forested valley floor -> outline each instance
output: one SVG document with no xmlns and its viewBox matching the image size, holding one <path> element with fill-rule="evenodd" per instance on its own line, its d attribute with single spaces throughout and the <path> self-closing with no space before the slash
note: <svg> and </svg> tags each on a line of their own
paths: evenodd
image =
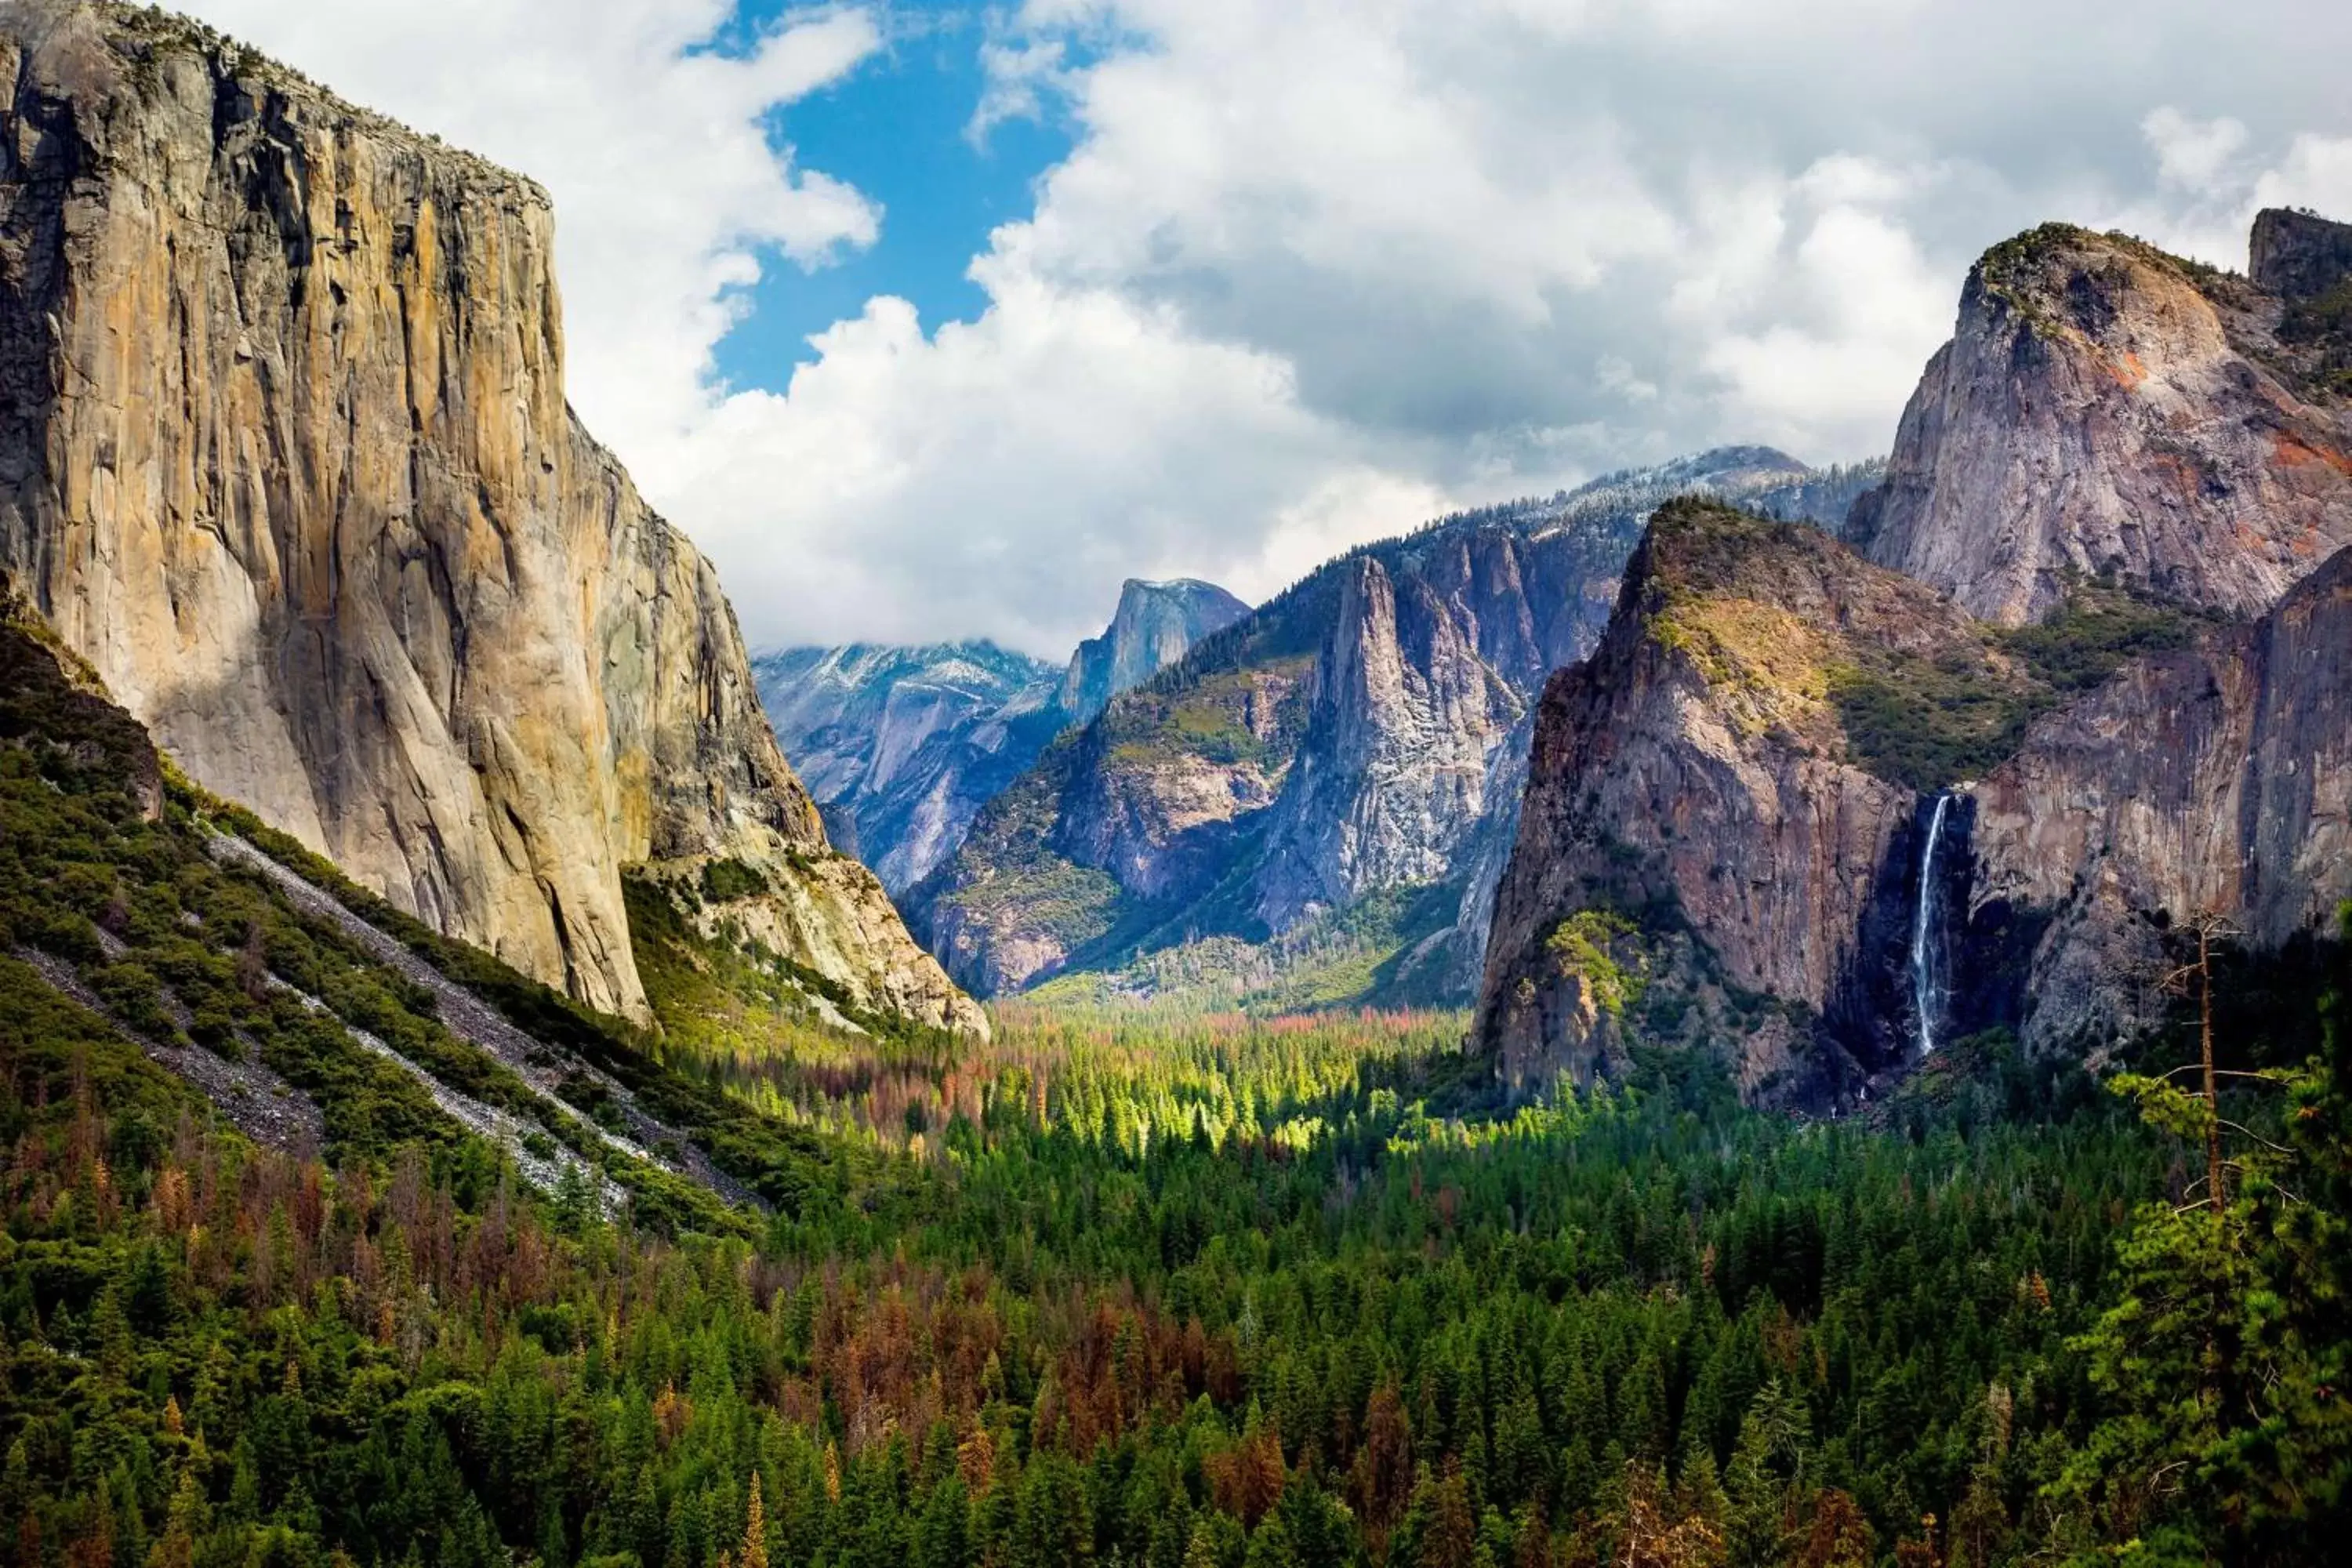
<svg viewBox="0 0 2352 1568">
<path fill-rule="evenodd" d="M 2341 946 L 2288 975 L 2221 973 L 2222 1030 L 2225 1204 L 2206 1201 L 2207 1103 L 2168 1068 L 2194 1058 L 2193 1032 L 2147 1041 L 2131 1074 L 2027 1062 L 1999 1035 L 1954 1043 L 1888 1102 L 1836 1122 L 1745 1110 L 1712 1068 L 1660 1058 L 1626 1084 L 1504 1101 L 1447 1013 L 1260 1018 L 1003 1008 L 992 1045 L 843 1033 L 752 1048 L 718 1026 L 634 1039 L 419 929 L 414 949 L 573 1061 L 557 1105 L 454 1030 L 436 1000 L 207 838 L 256 826 L 166 777 L 102 704 L 15 668 L 0 692 L 0 1562 L 16 1567 L 769 1568 L 783 1564 L 1510 1565 L 2325 1562 L 2347 1510 L 2352 1040 Z M 192 1052 L 247 1072 L 252 1114 L 231 1117 L 164 1065 Z M 704 1152 L 705 1165 L 628 1143 L 605 1085 Z M 725 965 L 683 950 L 651 983 L 685 1006 Z"/>
</svg>

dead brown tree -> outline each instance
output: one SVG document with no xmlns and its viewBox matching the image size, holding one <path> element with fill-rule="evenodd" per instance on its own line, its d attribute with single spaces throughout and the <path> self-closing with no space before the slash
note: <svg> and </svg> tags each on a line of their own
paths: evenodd
<svg viewBox="0 0 2352 1568">
<path fill-rule="evenodd" d="M 2177 966 L 2163 978 L 2162 987 L 2168 994 L 2196 998 L 2200 1016 L 2200 1063 L 2202 1078 L 2201 1089 L 2207 1113 L 2204 1136 L 2207 1168 L 2207 1204 L 2218 1217 L 2227 1210 L 2226 1175 L 2214 1042 L 2212 961 L 2214 945 L 2235 939 L 2241 931 L 2227 916 L 2210 910 L 2190 917 L 2184 928 L 2196 940 L 2196 961 Z"/>
</svg>

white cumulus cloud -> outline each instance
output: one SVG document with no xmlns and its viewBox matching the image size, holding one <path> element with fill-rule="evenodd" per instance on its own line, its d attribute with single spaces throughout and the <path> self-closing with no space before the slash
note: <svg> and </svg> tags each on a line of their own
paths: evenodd
<svg viewBox="0 0 2352 1568">
<path fill-rule="evenodd" d="M 2256 204 L 2285 200 L 2352 214 L 2352 107 L 2320 61 L 2352 52 L 2352 7 L 2290 0 L 2261 27 L 2198 0 L 1026 0 L 968 29 L 989 76 L 965 122 L 977 142 L 1009 117 L 1064 116 L 1074 149 L 970 261 L 989 304 L 974 321 L 935 323 L 887 296 L 814 339 L 814 358 L 775 391 L 718 386 L 708 370 L 743 281 L 760 266 L 814 265 L 869 242 L 890 214 L 788 152 L 798 100 L 875 59 L 899 22 L 883 4 L 798 11 L 748 54 L 704 47 L 730 18 L 723 0 L 197 0 L 199 11 L 363 100 L 538 175 L 558 196 L 575 400 L 653 496 L 715 554 L 755 640 L 995 635 L 1050 654 L 1100 622 L 1123 575 L 1190 573 L 1263 595 L 1331 551 L 1429 514 L 1717 442 L 1767 439 L 1819 461 L 1883 451 L 1921 363 L 1949 329 L 1962 272 L 1985 245 L 2047 217 L 2119 226 L 2231 264 Z"/>
</svg>

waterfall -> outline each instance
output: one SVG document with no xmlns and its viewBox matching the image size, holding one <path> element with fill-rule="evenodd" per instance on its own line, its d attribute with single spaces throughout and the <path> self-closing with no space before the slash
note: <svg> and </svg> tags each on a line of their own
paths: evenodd
<svg viewBox="0 0 2352 1568">
<path fill-rule="evenodd" d="M 1934 1051 L 1936 1017 L 1940 1005 L 1940 992 L 1937 972 L 1939 955 L 1935 923 L 1937 882 L 1935 875 L 1936 858 L 1947 813 L 1952 798 L 1950 792 L 1939 793 L 1929 821 L 1918 872 L 1918 891 L 1910 950 L 1910 965 L 1920 1052 L 1924 1056 Z"/>
</svg>

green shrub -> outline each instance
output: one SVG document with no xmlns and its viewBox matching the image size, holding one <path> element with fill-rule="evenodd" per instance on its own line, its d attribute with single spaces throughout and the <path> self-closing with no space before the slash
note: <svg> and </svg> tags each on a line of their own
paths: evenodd
<svg viewBox="0 0 2352 1568">
<path fill-rule="evenodd" d="M 121 1021 L 134 1030 L 158 1039 L 169 1039 L 177 1034 L 177 1026 L 164 1007 L 163 986 L 153 972 L 136 962 L 123 962 L 89 969 L 85 975 L 93 989 Z"/>
<path fill-rule="evenodd" d="M 2022 658 L 2035 679 L 2058 694 L 2073 694 L 2101 684 L 2132 658 L 2185 647 L 2214 622 L 2179 608 L 2124 591 L 2111 584 L 2078 581 L 2071 585 L 2062 610 L 2042 622 L 1999 634 L 2000 643 Z"/>
<path fill-rule="evenodd" d="M 1646 987 L 1646 978 L 1636 969 L 1629 969 L 1613 954 L 1613 943 L 1639 935 L 1639 929 L 1633 921 L 1612 911 L 1586 908 L 1562 920 L 1546 940 L 1546 947 L 1563 973 L 1582 979 L 1601 1010 L 1612 1018 L 1622 1017 L 1628 1006 L 1638 1006 Z"/>
<path fill-rule="evenodd" d="M 2046 693 L 2002 679 L 1982 663 L 1956 659 L 1940 665 L 1909 654 L 1888 654 L 1873 668 L 1841 666 L 1830 670 L 1830 694 L 1853 759 L 1871 772 L 1921 792 L 1939 791 L 1958 780 L 1978 776 L 2013 752 L 2029 721 L 2049 704 Z"/>
<path fill-rule="evenodd" d="M 2107 582 L 2078 579 L 2069 583 L 2062 608 L 2041 623 L 2010 630 L 1983 629 L 1985 651 L 2015 661 L 2012 668 L 1997 659 L 1958 652 L 1939 662 L 1900 652 L 1879 655 L 1868 668 L 1843 666 L 1831 670 L 1831 693 L 1854 760 L 1873 772 L 1922 792 L 1938 791 L 1960 780 L 1979 777 L 2014 753 L 2032 721 L 2070 698 L 2102 684 L 2133 658 L 2185 647 L 2216 621 Z"/>
<path fill-rule="evenodd" d="M 765 896 L 773 890 L 767 876 L 757 868 L 739 859 L 722 858 L 705 863 L 699 876 L 700 893 L 713 903 Z"/>
</svg>

